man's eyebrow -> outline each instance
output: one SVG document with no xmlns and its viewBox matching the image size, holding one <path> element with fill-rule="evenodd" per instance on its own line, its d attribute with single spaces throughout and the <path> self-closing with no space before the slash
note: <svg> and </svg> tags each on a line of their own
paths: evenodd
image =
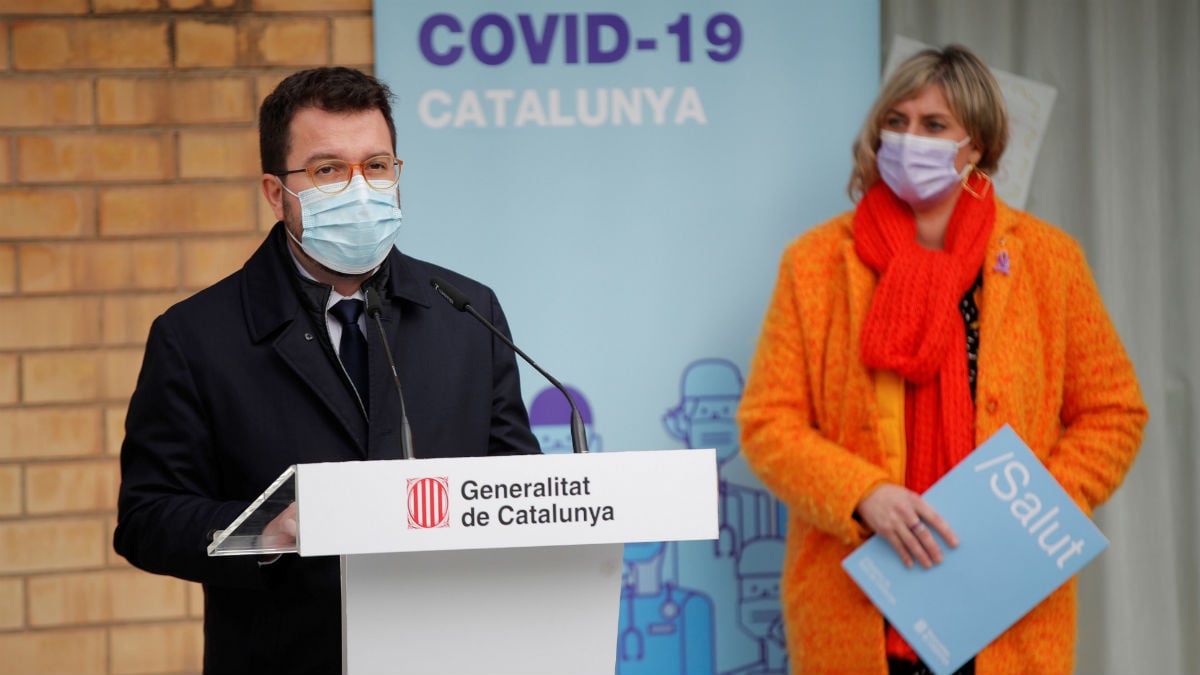
<svg viewBox="0 0 1200 675">
<path fill-rule="evenodd" d="M 305 167 L 309 166 L 315 162 L 326 160 L 340 160 L 349 162 L 353 162 L 354 160 L 345 159 L 336 154 L 330 152 L 318 150 L 312 153 L 301 162 Z M 389 156 L 393 156 L 393 152 L 389 149 L 387 150 L 378 150 L 369 152 L 363 155 L 359 161 L 362 161 L 371 158 L 385 155 Z"/>
</svg>

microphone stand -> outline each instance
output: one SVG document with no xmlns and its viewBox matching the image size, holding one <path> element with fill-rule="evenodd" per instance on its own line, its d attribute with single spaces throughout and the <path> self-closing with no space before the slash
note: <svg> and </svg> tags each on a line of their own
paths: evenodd
<svg viewBox="0 0 1200 675">
<path fill-rule="evenodd" d="M 378 292 L 373 287 L 364 287 L 367 314 L 374 318 L 392 375 L 395 387 L 399 396 L 400 406 L 400 412 L 401 450 L 403 459 L 415 459 L 410 423 L 407 416 L 402 388 L 384 328 L 381 319 L 382 307 Z"/>
<path fill-rule="evenodd" d="M 469 314 L 482 324 L 492 333 L 543 376 L 565 396 L 571 409 L 570 427 L 574 454 L 588 454 L 585 430 L 581 415 L 571 395 L 562 384 L 534 361 L 473 307 L 466 295 L 448 282 L 438 277 L 434 277 L 430 281 L 432 287 L 449 303 L 456 309 Z"/>
</svg>

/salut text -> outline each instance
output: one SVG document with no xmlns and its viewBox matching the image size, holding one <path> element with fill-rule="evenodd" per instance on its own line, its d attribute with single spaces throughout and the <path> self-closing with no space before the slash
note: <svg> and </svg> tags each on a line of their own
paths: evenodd
<svg viewBox="0 0 1200 675">
<path fill-rule="evenodd" d="M 1036 537 L 1037 543 L 1050 559 L 1057 555 L 1056 564 L 1062 570 L 1067 560 L 1083 551 L 1085 544 L 1084 540 L 1063 532 L 1055 540 L 1052 535 L 1061 527 L 1057 517 L 1060 511 L 1059 506 L 1052 506 L 1043 513 L 1043 500 L 1036 493 L 1027 491 L 1021 494 L 1021 489 L 1030 486 L 1030 471 L 1021 461 L 1015 460 L 1012 451 L 980 463 L 973 468 L 976 473 L 995 468 L 990 477 L 991 492 L 1000 500 L 1009 503 L 1009 511 L 1031 537 Z"/>
</svg>

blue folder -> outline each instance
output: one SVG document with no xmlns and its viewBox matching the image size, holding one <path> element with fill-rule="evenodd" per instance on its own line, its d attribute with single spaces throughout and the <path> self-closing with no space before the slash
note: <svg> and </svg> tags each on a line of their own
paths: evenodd
<svg viewBox="0 0 1200 675">
<path fill-rule="evenodd" d="M 892 546 L 880 536 L 873 536 L 843 561 L 843 567 L 936 675 L 952 674 L 1034 606 L 1078 572 L 1109 545 L 1104 536 L 1070 498 L 1010 426 L 1006 425 L 932 486 L 922 497 L 943 516 L 960 539 L 959 547 L 951 549 L 935 534 L 945 559 L 928 570 L 917 565 L 906 569 Z"/>
</svg>

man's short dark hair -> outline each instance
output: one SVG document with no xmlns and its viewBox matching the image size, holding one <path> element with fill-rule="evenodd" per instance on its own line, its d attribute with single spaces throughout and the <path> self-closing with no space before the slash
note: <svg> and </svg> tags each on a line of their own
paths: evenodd
<svg viewBox="0 0 1200 675">
<path fill-rule="evenodd" d="M 391 108 L 392 93 L 387 86 L 375 78 L 352 68 L 340 67 L 320 67 L 295 73 L 285 78 L 263 102 L 259 114 L 260 159 L 263 173 L 278 173 L 294 168 L 284 166 L 290 146 L 289 126 L 296 113 L 304 108 L 313 108 L 336 113 L 378 110 L 383 114 L 389 129 L 393 151 L 396 144 L 396 134 Z"/>
</svg>

